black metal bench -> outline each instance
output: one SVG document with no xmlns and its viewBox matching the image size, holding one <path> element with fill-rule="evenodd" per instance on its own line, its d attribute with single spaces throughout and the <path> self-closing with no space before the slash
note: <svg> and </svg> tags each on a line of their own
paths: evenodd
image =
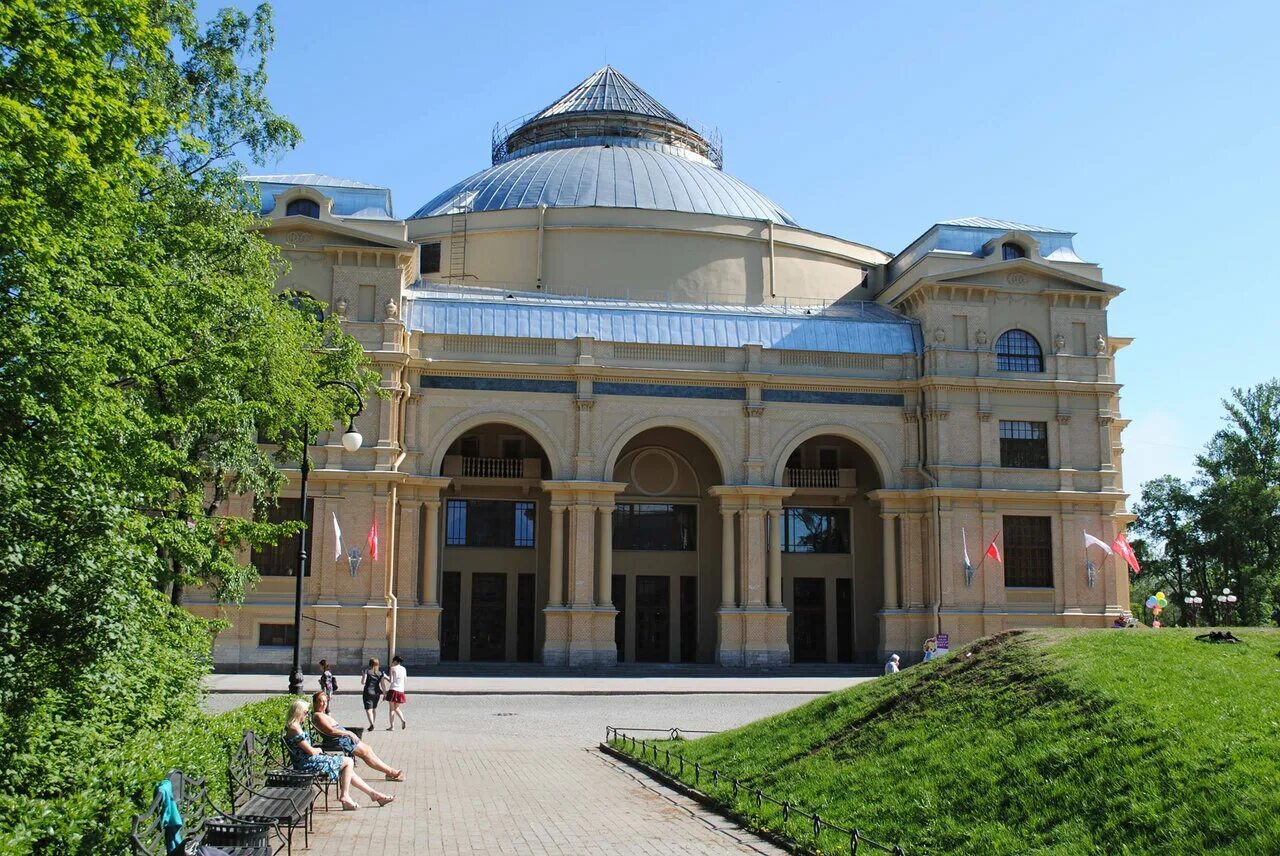
<svg viewBox="0 0 1280 856">
<path fill-rule="evenodd" d="M 233 814 L 243 818 L 273 822 L 285 830 L 288 853 L 292 853 L 293 830 L 303 828 L 305 846 L 309 847 L 309 837 L 314 803 L 319 794 L 314 774 L 274 767 L 267 745 L 260 742 L 254 732 L 246 730 L 241 743 L 229 762 L 228 783 Z"/>
<path fill-rule="evenodd" d="M 319 747 L 323 752 L 331 754 L 336 753 L 346 754 L 340 743 L 341 738 L 322 734 L 312 724 L 309 730 L 311 734 L 319 736 L 321 741 Z M 362 740 L 365 728 L 356 726 L 352 727 L 344 726 L 345 729 L 355 735 L 357 739 Z"/>
<path fill-rule="evenodd" d="M 226 814 L 218 809 L 210 801 L 204 779 L 187 776 L 182 770 L 172 770 L 166 775 L 182 818 L 183 849 L 175 852 L 193 852 L 201 845 L 213 846 L 233 856 L 269 856 L 278 849 L 271 846 L 272 834 L 283 845 L 283 839 L 276 824 L 266 821 L 257 821 Z M 157 793 L 148 810 L 134 817 L 130 836 L 132 851 L 136 856 L 168 856 L 163 821 L 166 801 Z"/>
</svg>

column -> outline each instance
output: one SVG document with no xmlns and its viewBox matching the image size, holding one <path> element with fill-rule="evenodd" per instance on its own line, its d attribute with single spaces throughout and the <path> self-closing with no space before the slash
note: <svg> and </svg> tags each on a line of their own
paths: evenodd
<svg viewBox="0 0 1280 856">
<path fill-rule="evenodd" d="M 765 536 L 764 527 L 764 508 L 745 508 L 742 513 L 742 534 L 743 598 L 743 605 L 749 607 L 765 607 L 766 591 L 766 558 L 763 554 Z"/>
<path fill-rule="evenodd" d="M 734 521 L 735 511 L 730 509 L 721 509 L 722 521 L 722 594 L 721 607 L 727 609 L 735 607 L 735 552 Z"/>
<path fill-rule="evenodd" d="M 599 508 L 598 556 L 597 565 L 598 576 L 597 589 L 597 602 L 600 606 L 613 607 L 611 590 L 612 580 L 612 516 L 614 510 L 612 506 Z"/>
<path fill-rule="evenodd" d="M 882 514 L 884 597 L 884 606 L 885 610 L 898 608 L 898 588 L 896 548 L 895 514 Z"/>
<path fill-rule="evenodd" d="M 783 607 L 782 590 L 782 509 L 769 509 L 769 537 L 770 541 L 768 559 L 768 605 L 772 607 Z"/>
<path fill-rule="evenodd" d="M 584 502 L 576 502 L 570 506 L 567 553 L 568 590 L 569 600 L 572 606 L 579 609 L 592 607 L 595 603 L 595 580 L 594 541 L 596 525 L 595 506 Z"/>
<path fill-rule="evenodd" d="M 552 505 L 550 509 L 551 519 L 549 570 L 549 584 L 548 607 L 554 607 L 563 606 L 563 574 L 564 570 L 563 551 L 563 506 Z"/>
<path fill-rule="evenodd" d="M 424 503 L 426 510 L 426 517 L 424 529 L 424 549 L 423 580 L 420 589 L 422 603 L 429 605 L 438 605 L 439 551 L 439 514 L 441 502 L 430 500 Z"/>
</svg>

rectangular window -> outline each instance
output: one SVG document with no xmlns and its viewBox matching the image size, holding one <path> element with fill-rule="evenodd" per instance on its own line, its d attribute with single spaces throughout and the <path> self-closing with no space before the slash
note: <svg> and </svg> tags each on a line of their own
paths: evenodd
<svg viewBox="0 0 1280 856">
<path fill-rule="evenodd" d="M 1005 516 L 1003 520 L 1003 535 L 1005 551 L 1005 587 L 1053 587 L 1051 521 L 1049 517 Z"/>
<path fill-rule="evenodd" d="M 535 503 L 522 501 L 518 502 L 495 500 L 449 500 L 447 505 L 446 546 L 517 548 L 532 548 L 535 544 Z"/>
<path fill-rule="evenodd" d="M 291 624 L 264 624 L 259 625 L 259 647 L 292 647 L 295 641 L 295 626 Z"/>
<path fill-rule="evenodd" d="M 696 506 L 658 503 L 618 503 L 613 516 L 613 549 L 618 550 L 683 551 L 696 551 Z"/>
<path fill-rule="evenodd" d="M 524 445 L 523 438 L 519 437 L 502 437 L 500 445 L 502 458 L 510 460 L 517 460 L 524 458 Z"/>
<path fill-rule="evenodd" d="M 786 507 L 784 516 L 783 551 L 791 553 L 850 553 L 849 516 L 847 509 L 825 508 Z"/>
<path fill-rule="evenodd" d="M 463 436 L 459 442 L 459 452 L 462 457 L 471 458 L 476 458 L 481 457 L 480 437 L 476 436 Z"/>
<path fill-rule="evenodd" d="M 1001 466 L 1023 468 L 1049 468 L 1048 444 L 1046 423 L 1042 422 L 1000 420 L 1000 446 Z"/>
<path fill-rule="evenodd" d="M 833 470 L 839 468 L 839 449 L 836 447 L 826 446 L 818 448 L 818 469 L 823 470 Z"/>
<path fill-rule="evenodd" d="M 424 274 L 433 273 L 439 273 L 441 269 L 441 242 L 434 242 L 421 244 L 420 255 L 420 273 Z"/>
<path fill-rule="evenodd" d="M 280 539 L 276 545 L 269 545 L 251 550 L 251 563 L 261 576 L 295 576 L 298 564 L 298 555 L 301 535 L 297 534 Z M 292 498 L 280 497 L 276 506 L 267 509 L 266 522 L 277 523 L 297 521 L 299 517 L 301 499 L 296 497 Z M 315 540 L 311 537 L 314 512 L 314 502 L 308 502 L 307 527 L 306 533 L 309 539 L 307 543 L 309 557 L 314 557 L 312 546 Z M 307 576 L 311 576 L 310 561 Z"/>
</svg>

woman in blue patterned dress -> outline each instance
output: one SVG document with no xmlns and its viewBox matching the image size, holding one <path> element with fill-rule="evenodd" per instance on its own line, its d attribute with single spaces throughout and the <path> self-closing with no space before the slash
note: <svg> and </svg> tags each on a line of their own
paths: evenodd
<svg viewBox="0 0 1280 856">
<path fill-rule="evenodd" d="M 355 774 L 351 757 L 326 755 L 311 744 L 308 733 L 303 727 L 303 719 L 308 709 L 306 702 L 299 699 L 293 702 L 289 710 L 285 735 L 294 769 L 301 771 L 325 776 L 329 781 L 337 781 L 339 785 L 339 798 L 344 810 L 355 810 L 361 807 L 350 798 L 349 790 L 353 786 L 370 797 L 381 807 L 393 801 L 395 796 L 384 795 L 366 783 L 360 776 Z"/>
</svg>

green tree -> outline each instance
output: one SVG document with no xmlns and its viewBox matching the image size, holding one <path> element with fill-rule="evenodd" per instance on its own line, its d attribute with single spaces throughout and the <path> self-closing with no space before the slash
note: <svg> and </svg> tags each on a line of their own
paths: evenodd
<svg viewBox="0 0 1280 856">
<path fill-rule="evenodd" d="M 201 27 L 192 0 L 13 0 L 0 6 L 0 829 L 32 824 L 18 799 L 55 801 L 76 792 L 76 774 L 114 746 L 112 735 L 181 718 L 198 706 L 200 677 L 208 670 L 210 627 L 175 606 L 187 585 L 210 584 L 223 599 L 236 600 L 256 574 L 235 559 L 239 548 L 276 540 L 298 524 L 276 526 L 220 516 L 227 497 L 250 491 L 259 503 L 271 502 L 285 478 L 257 440 L 276 442 L 283 458 L 298 456 L 301 425 L 327 428 L 351 410 L 350 393 L 316 384 L 329 377 L 369 385 L 359 345 L 306 302 L 280 300 L 271 290 L 283 263 L 258 231 L 236 157 L 262 161 L 300 140 L 294 125 L 273 112 L 264 95 L 265 62 L 273 40 L 270 8 L 222 11 Z M 117 852 L 111 837 L 67 844 L 68 831 L 31 827 L 30 849 Z"/>
</svg>

